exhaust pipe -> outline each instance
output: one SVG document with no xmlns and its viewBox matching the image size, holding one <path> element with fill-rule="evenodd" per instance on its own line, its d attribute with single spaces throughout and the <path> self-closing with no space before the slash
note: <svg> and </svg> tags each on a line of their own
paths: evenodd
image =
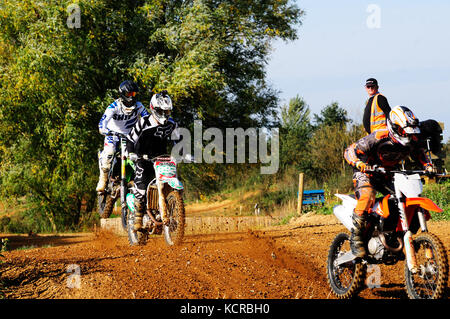
<svg viewBox="0 0 450 319">
<path fill-rule="evenodd" d="M 155 225 L 158 226 L 164 225 L 163 224 L 162 222 L 158 222 L 154 217 L 152 213 L 151 214 L 150 210 L 147 210 L 147 214 Z"/>
<path fill-rule="evenodd" d="M 403 248 L 403 241 L 399 238 L 397 236 L 397 240 L 399 244 L 399 247 L 395 248 L 391 247 L 388 245 L 387 245 L 385 237 L 383 233 L 381 233 L 380 232 L 379 237 L 381 241 L 381 242 L 386 249 L 390 251 L 395 253 L 400 252 Z"/>
</svg>

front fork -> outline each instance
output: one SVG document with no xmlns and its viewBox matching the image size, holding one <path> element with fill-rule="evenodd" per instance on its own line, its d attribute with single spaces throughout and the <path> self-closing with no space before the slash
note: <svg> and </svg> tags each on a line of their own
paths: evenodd
<svg viewBox="0 0 450 319">
<path fill-rule="evenodd" d="M 156 184 L 157 184 L 158 194 L 158 199 L 160 214 L 164 225 L 168 225 L 169 221 L 167 217 L 167 206 L 164 193 L 164 183 L 157 179 Z"/>
<path fill-rule="evenodd" d="M 121 150 L 121 180 L 120 189 L 121 207 L 121 211 L 123 216 L 127 213 L 126 194 L 126 139 L 123 137 L 120 138 Z"/>
<path fill-rule="evenodd" d="M 399 201 L 399 207 L 401 223 L 405 234 L 403 239 L 404 243 L 408 268 L 413 274 L 418 272 L 418 269 L 416 256 L 413 242 L 412 233 L 409 229 L 409 225 L 406 214 L 406 209 L 404 201 Z M 418 208 L 418 216 L 420 225 L 422 232 L 427 232 L 428 230 L 426 223 L 425 216 L 422 208 Z M 428 248 L 425 252 L 427 257 L 432 254 Z M 397 194 L 397 198 L 401 198 L 401 194 Z"/>
<path fill-rule="evenodd" d="M 404 198 L 400 192 L 396 190 L 396 197 L 398 200 L 398 205 L 402 227 L 405 232 L 403 240 L 405 249 L 406 257 L 408 268 L 413 274 L 418 272 L 416 256 L 414 246 L 413 244 L 412 233 L 409 229 L 409 225 L 406 214 L 406 210 L 405 201 L 402 201 L 401 198 Z"/>
<path fill-rule="evenodd" d="M 419 221 L 421 228 L 422 232 L 428 232 L 427 224 L 426 223 L 425 214 L 422 208 L 419 208 L 418 213 Z M 428 246 L 426 247 L 425 248 L 425 257 L 429 259 L 433 258 L 433 254 L 432 249 Z"/>
</svg>

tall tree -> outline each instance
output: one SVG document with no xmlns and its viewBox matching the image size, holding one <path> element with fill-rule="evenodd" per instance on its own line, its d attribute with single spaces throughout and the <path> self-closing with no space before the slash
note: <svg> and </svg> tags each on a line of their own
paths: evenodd
<svg viewBox="0 0 450 319">
<path fill-rule="evenodd" d="M 281 114 L 280 123 L 282 127 L 287 129 L 296 128 L 307 129 L 310 124 L 310 110 L 308 106 L 303 98 L 297 95 L 295 98 L 290 99 L 289 103 L 281 108 Z"/>
<path fill-rule="evenodd" d="M 343 157 L 344 152 L 347 147 L 358 140 L 365 135 L 364 130 L 362 125 L 343 125 L 340 123 L 336 123 L 333 125 L 324 125 L 317 128 L 312 137 L 310 147 L 311 171 L 315 179 L 320 182 L 324 182 L 329 178 L 337 173 L 343 172 L 348 166 Z"/>
<path fill-rule="evenodd" d="M 294 164 L 298 166 L 303 170 L 307 169 L 309 166 L 309 160 L 307 153 L 312 132 L 312 126 L 310 122 L 310 110 L 304 99 L 298 95 L 290 100 L 289 103 L 281 108 L 280 125 L 281 123 L 280 134 L 280 146 L 281 162 L 283 167 Z"/>
<path fill-rule="evenodd" d="M 314 120 L 317 127 L 324 126 L 332 126 L 337 124 L 340 125 L 345 125 L 351 122 L 351 120 L 348 116 L 346 110 L 340 107 L 338 102 L 333 102 L 321 110 L 320 115 L 314 114 Z"/>
</svg>

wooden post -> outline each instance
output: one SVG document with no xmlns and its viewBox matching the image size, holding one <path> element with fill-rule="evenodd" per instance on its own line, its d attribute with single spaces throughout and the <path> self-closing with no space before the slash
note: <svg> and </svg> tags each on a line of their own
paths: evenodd
<svg viewBox="0 0 450 319">
<path fill-rule="evenodd" d="M 304 175 L 305 174 L 301 173 L 299 175 L 299 182 L 298 193 L 298 197 L 297 214 L 300 215 L 301 215 L 302 211 L 303 191 L 303 179 Z"/>
</svg>

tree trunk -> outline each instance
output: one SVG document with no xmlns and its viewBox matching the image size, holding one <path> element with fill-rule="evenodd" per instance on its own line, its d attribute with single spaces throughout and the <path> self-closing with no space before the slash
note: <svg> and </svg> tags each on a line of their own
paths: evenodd
<svg viewBox="0 0 450 319">
<path fill-rule="evenodd" d="M 52 213 L 48 211 L 45 212 L 45 213 L 47 217 L 48 218 L 52 228 L 52 232 L 55 233 L 57 233 L 57 230 L 56 225 L 54 221 L 54 217 Z"/>
</svg>

